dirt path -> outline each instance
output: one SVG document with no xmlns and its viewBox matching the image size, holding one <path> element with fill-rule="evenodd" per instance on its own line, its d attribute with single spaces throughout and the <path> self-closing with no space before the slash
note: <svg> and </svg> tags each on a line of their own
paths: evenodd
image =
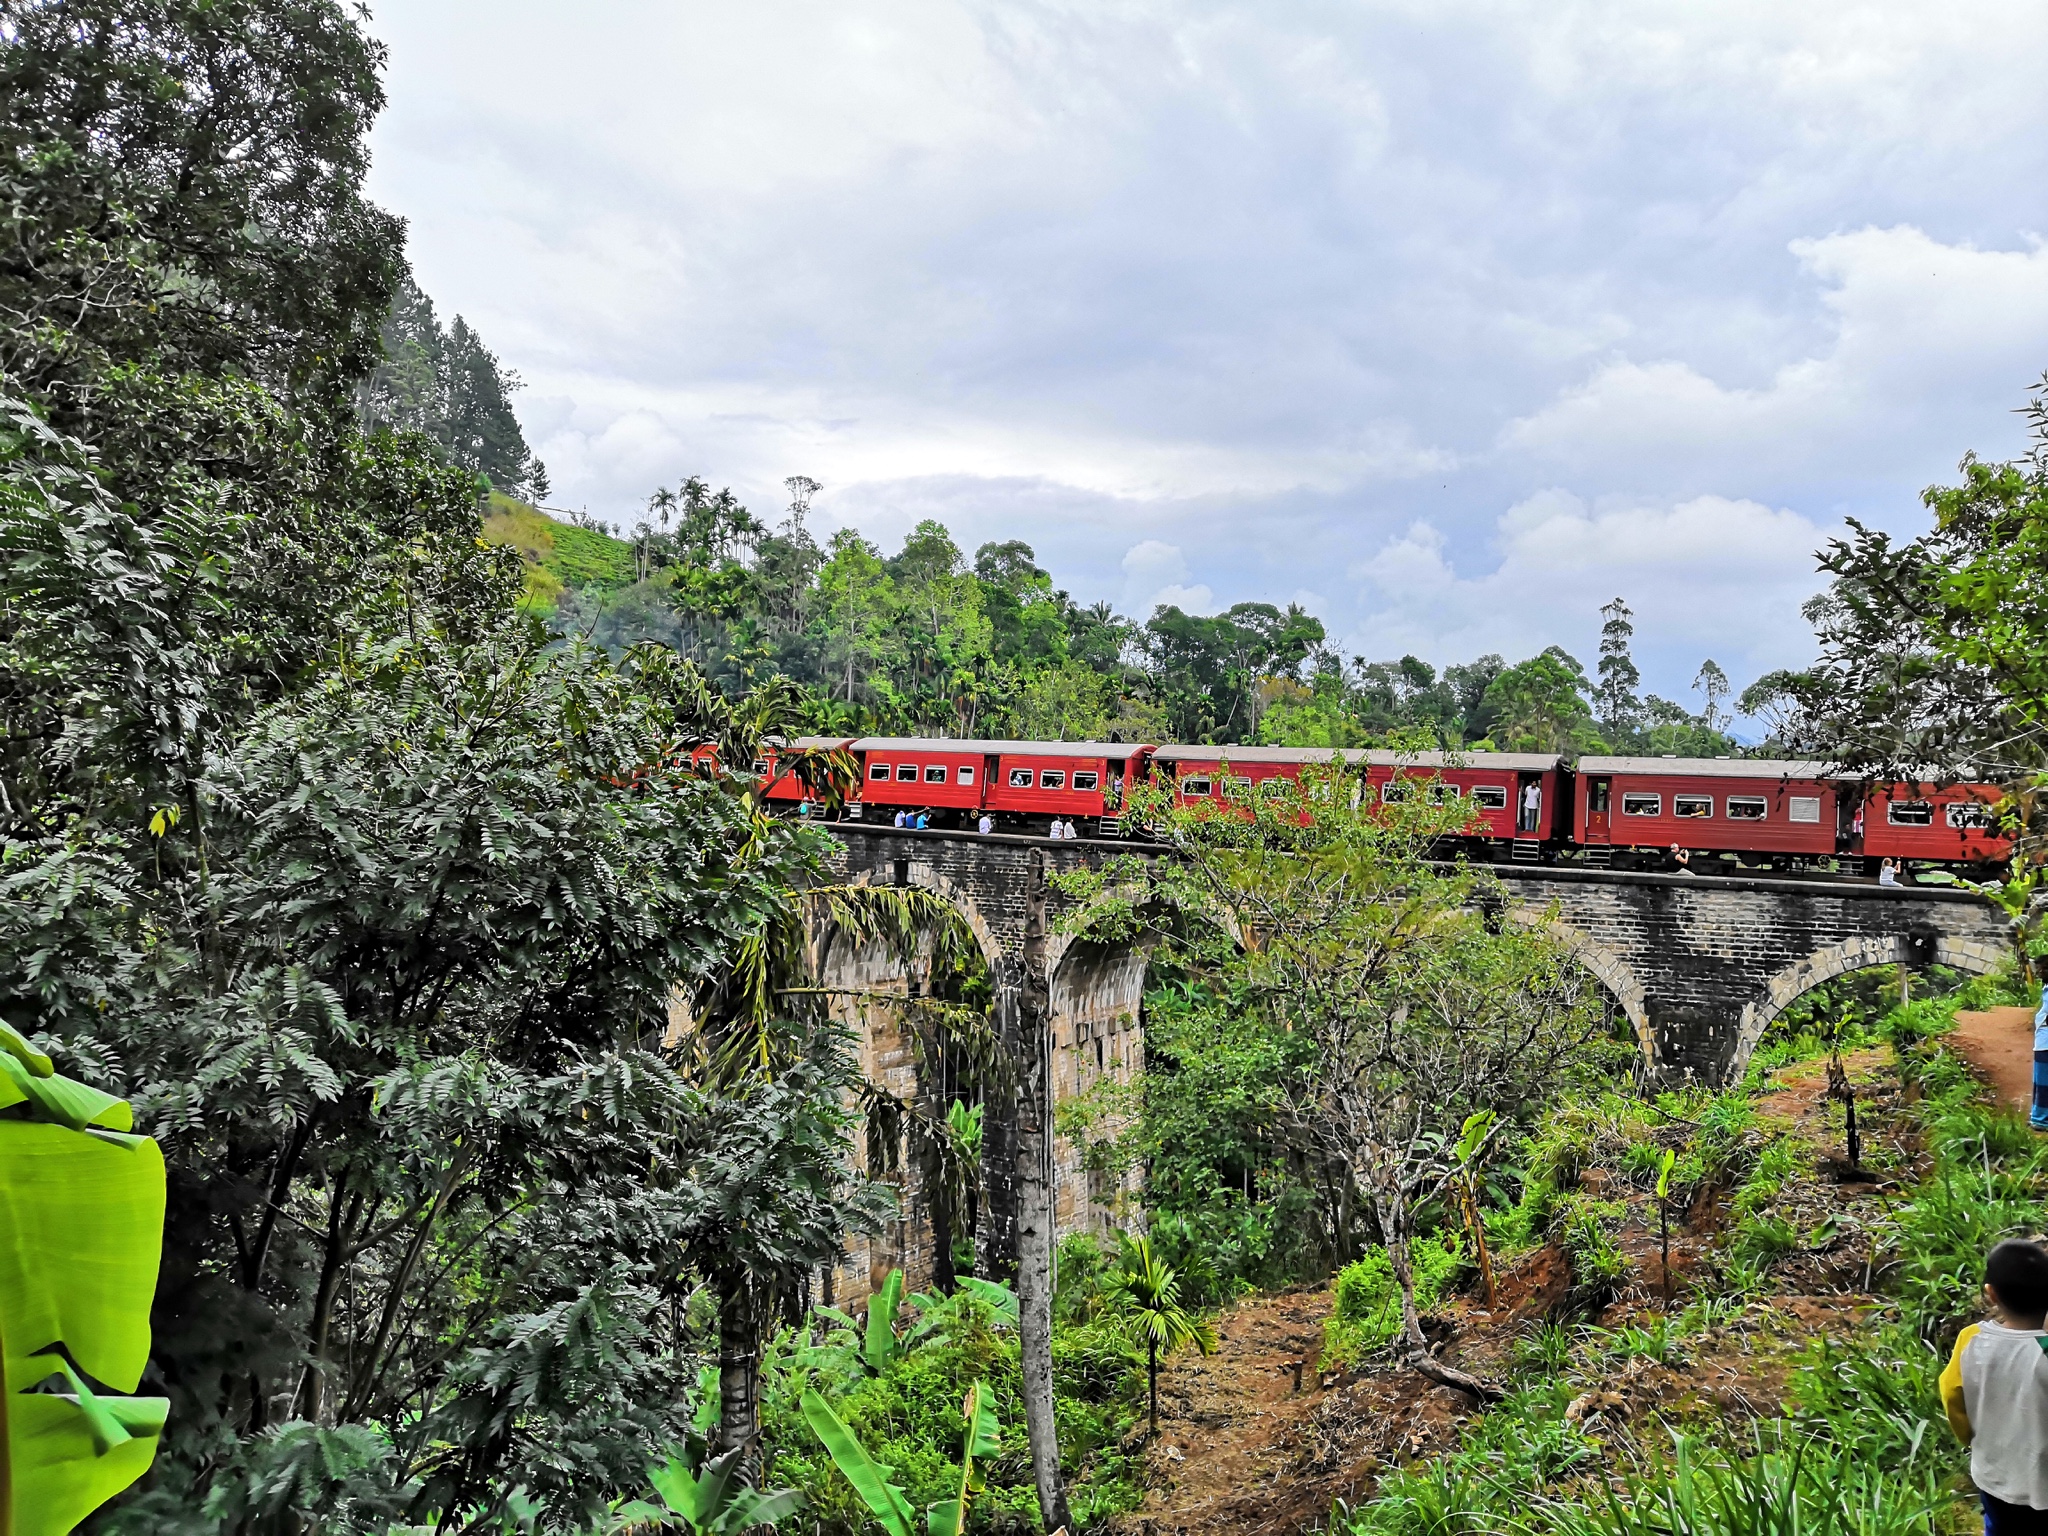
<svg viewBox="0 0 2048 1536">
<path fill-rule="evenodd" d="M 1218 1349 L 1206 1359 L 1185 1350 L 1163 1368 L 1161 1380 L 1161 1434 L 1148 1453 L 1151 1487 L 1136 1522 L 1145 1531 L 1296 1529 L 1299 1518 L 1274 1519 L 1273 1503 L 1296 1503 L 1294 1488 L 1283 1501 L 1276 1485 L 1292 1468 L 1288 1448 L 1322 1396 L 1315 1364 L 1332 1297 L 1328 1291 L 1304 1291 L 1247 1298 L 1217 1319 Z M 1295 1391 L 1297 1362 L 1302 1391 Z"/>
<path fill-rule="evenodd" d="M 1992 1086 L 2000 1098 L 2024 1108 L 2031 1103 L 2033 1028 L 2033 1010 L 2023 1007 L 2000 1007 L 1978 1012 L 1957 1012 L 1955 1030 L 1946 1038 Z"/>
</svg>

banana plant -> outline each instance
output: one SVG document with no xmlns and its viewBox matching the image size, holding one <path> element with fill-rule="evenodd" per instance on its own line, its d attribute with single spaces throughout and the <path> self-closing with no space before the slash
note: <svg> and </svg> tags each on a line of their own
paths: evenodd
<svg viewBox="0 0 2048 1536">
<path fill-rule="evenodd" d="M 896 1327 L 903 1299 L 904 1273 L 894 1268 L 869 1300 L 864 1327 L 840 1309 L 820 1306 L 812 1309 L 820 1316 L 841 1326 L 823 1344 L 799 1352 L 800 1364 L 833 1366 L 846 1373 L 882 1376 L 904 1354 L 904 1342 Z"/>
<path fill-rule="evenodd" d="M 1473 1239 L 1481 1270 L 1488 1308 L 1497 1306 L 1496 1281 L 1479 1205 L 1478 1176 L 1481 1155 L 1498 1121 L 1498 1114 L 1487 1109 L 1466 1117 L 1454 1150 L 1458 1170 L 1456 1183 L 1461 1209 Z"/>
<path fill-rule="evenodd" d="M 1655 1187 L 1655 1198 L 1659 1215 L 1661 1268 L 1665 1302 L 1667 1310 L 1673 1298 L 1673 1288 L 1670 1268 L 1669 1247 L 1668 1204 L 1672 1175 L 1677 1155 L 1675 1149 L 1668 1148 L 1663 1152 Z"/>
<path fill-rule="evenodd" d="M 692 1433 L 687 1439 L 683 1455 L 671 1457 L 662 1467 L 649 1471 L 650 1482 L 663 1505 L 635 1500 L 614 1512 L 612 1532 L 686 1528 L 696 1536 L 730 1536 L 756 1526 L 772 1526 L 804 1505 L 799 1491 L 786 1489 L 763 1493 L 740 1480 L 746 1445 L 709 1457 L 703 1436 Z"/>
<path fill-rule="evenodd" d="M 0 1536 L 61 1536 L 148 1470 L 170 1406 L 165 1398 L 134 1396 L 150 1351 L 149 1321 L 161 1251 L 165 1196 L 165 1166 L 156 1142 L 131 1133 L 133 1115 L 127 1102 L 55 1073 L 50 1060 L 10 1026 L 0 1026 L 0 1133 Z M 54 1378 L 57 1390 L 37 1392 Z"/>
<path fill-rule="evenodd" d="M 815 1390 L 806 1390 L 801 1400 L 802 1412 L 838 1468 L 890 1536 L 963 1536 L 972 1498 L 984 1488 L 983 1464 L 1000 1453 L 1000 1426 L 983 1382 L 970 1386 L 962 1406 L 965 1428 L 961 1459 L 961 1478 L 957 1495 L 928 1506 L 922 1532 L 904 1490 L 889 1480 L 893 1468 L 873 1461 L 852 1432 Z"/>
</svg>

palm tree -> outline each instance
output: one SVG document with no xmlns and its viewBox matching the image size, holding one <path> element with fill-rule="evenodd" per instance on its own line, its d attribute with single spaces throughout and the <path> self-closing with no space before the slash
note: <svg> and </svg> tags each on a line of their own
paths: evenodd
<svg viewBox="0 0 2048 1536">
<path fill-rule="evenodd" d="M 1190 1314 L 1179 1302 L 1179 1283 L 1176 1271 L 1157 1258 L 1150 1247 L 1149 1238 L 1122 1236 L 1121 1262 L 1111 1281 L 1113 1293 L 1119 1298 L 1128 1328 L 1143 1339 L 1147 1347 L 1151 1433 L 1158 1431 L 1158 1374 L 1160 1354 L 1192 1342 L 1204 1356 L 1215 1351 L 1216 1335 L 1207 1321 Z"/>
</svg>

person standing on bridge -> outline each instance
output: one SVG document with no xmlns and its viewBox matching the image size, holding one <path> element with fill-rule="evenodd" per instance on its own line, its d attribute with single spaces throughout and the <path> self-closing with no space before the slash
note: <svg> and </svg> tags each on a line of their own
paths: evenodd
<svg viewBox="0 0 2048 1536">
<path fill-rule="evenodd" d="M 992 833 L 994 825 L 992 817 L 985 809 L 978 820 L 978 830 L 981 835 L 986 836 Z"/>
</svg>

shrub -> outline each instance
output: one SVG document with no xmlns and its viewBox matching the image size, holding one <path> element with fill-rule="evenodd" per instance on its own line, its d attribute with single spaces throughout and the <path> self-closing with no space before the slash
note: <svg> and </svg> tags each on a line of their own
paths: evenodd
<svg viewBox="0 0 2048 1536">
<path fill-rule="evenodd" d="M 1322 1360 L 1325 1365 L 1348 1365 L 1395 1340 L 1403 1330 L 1400 1301 L 1390 1259 L 1383 1248 L 1375 1248 L 1341 1270 L 1336 1280 L 1334 1308 L 1326 1326 Z M 1454 1290 L 1465 1264 L 1460 1240 L 1454 1234 L 1417 1238 L 1411 1249 L 1418 1309 L 1428 1311 Z"/>
</svg>

